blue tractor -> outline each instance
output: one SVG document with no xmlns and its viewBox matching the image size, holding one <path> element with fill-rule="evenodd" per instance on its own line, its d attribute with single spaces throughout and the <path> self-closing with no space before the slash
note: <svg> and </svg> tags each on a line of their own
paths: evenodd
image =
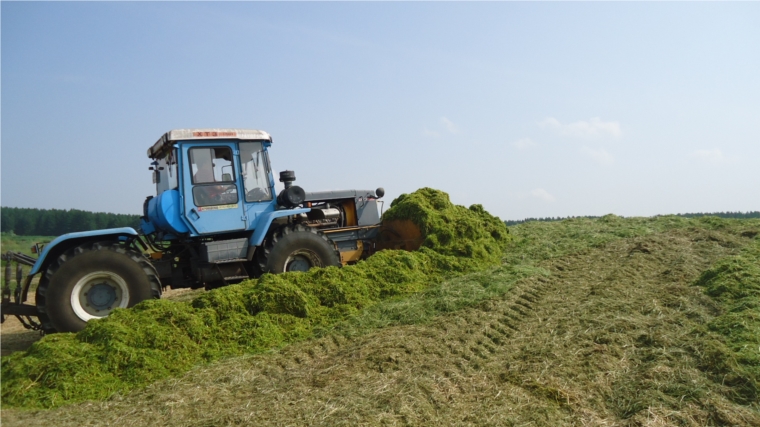
<svg viewBox="0 0 760 427">
<path fill-rule="evenodd" d="M 267 132 L 244 129 L 182 129 L 169 131 L 147 150 L 157 194 L 145 200 L 140 232 L 128 227 L 66 234 L 39 248 L 39 258 L 8 252 L 3 258 L 17 263 L 17 284 L 13 292 L 10 287 L 12 271 L 9 262 L 6 266 L 2 308 L 3 321 L 9 315 L 16 315 L 25 326 L 45 332 L 74 332 L 82 329 L 88 320 L 106 317 L 113 309 L 130 307 L 146 299 L 159 298 L 165 288 L 214 288 L 269 273 L 309 270 L 314 267 L 339 266 L 354 263 L 383 248 L 415 249 L 420 243 L 419 229 L 404 223 L 399 230 L 382 225 L 378 201 L 384 194 L 384 189 L 307 192 L 296 185 L 293 171 L 284 171 L 278 175 L 285 188 L 277 195 L 268 154 L 273 139 Z M 25 304 L 32 280 L 38 274 L 39 278 L 34 305 Z M 19 263 L 31 265 L 31 270 L 23 281 Z"/>
</svg>

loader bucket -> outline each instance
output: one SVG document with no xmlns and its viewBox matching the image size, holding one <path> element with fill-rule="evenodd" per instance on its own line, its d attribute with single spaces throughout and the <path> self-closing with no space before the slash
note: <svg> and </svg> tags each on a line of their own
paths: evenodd
<svg viewBox="0 0 760 427">
<path fill-rule="evenodd" d="M 376 245 L 376 250 L 391 249 L 398 249 L 412 251 L 419 249 L 424 239 L 418 226 L 410 220 L 392 220 L 383 222 L 377 238 Z"/>
</svg>

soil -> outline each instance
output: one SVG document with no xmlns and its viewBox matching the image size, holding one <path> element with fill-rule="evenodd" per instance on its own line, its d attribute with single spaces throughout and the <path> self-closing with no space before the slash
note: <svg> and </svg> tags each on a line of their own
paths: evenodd
<svg viewBox="0 0 760 427">
<path fill-rule="evenodd" d="M 40 339 L 42 335 L 39 331 L 26 330 L 16 317 L 10 316 L 0 327 L 0 356 L 6 356 L 19 351 L 24 351 L 30 347 L 33 343 Z"/>
<path fill-rule="evenodd" d="M 0 356 L 6 356 L 19 351 L 24 351 L 30 347 L 33 343 L 39 340 L 42 336 L 41 332 L 27 329 L 21 323 L 16 316 L 8 316 L 0 326 Z M 33 291 L 30 290 L 26 304 L 35 305 L 35 296 Z M 33 288 L 36 284 L 36 279 L 33 285 Z"/>
</svg>

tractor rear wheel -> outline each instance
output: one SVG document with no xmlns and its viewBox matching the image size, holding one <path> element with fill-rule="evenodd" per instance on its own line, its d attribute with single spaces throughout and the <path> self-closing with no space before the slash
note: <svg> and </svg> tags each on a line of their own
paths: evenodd
<svg viewBox="0 0 760 427">
<path fill-rule="evenodd" d="M 84 328 L 87 321 L 105 317 L 115 308 L 128 308 L 146 299 L 159 298 L 161 293 L 161 285 L 154 267 L 140 254 L 125 248 L 117 242 L 100 242 L 81 245 L 67 251 L 51 264 L 41 279 L 36 296 L 36 302 L 44 332 L 76 332 Z"/>
<path fill-rule="evenodd" d="M 272 234 L 258 252 L 257 258 L 262 272 L 267 273 L 279 273 L 295 271 L 307 271 L 313 267 L 341 266 L 340 256 L 333 243 L 322 233 L 311 228 L 300 225 L 284 226 Z"/>
</svg>

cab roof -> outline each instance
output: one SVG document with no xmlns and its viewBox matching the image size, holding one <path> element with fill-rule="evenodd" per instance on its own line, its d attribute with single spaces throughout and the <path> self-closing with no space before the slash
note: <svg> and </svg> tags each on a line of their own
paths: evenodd
<svg viewBox="0 0 760 427">
<path fill-rule="evenodd" d="M 149 158 L 154 158 L 159 157 L 176 142 L 182 140 L 198 140 L 221 139 L 256 140 L 267 140 L 271 142 L 272 138 L 267 132 L 253 129 L 217 128 L 199 128 L 195 129 L 178 129 L 172 130 L 166 133 L 154 144 L 146 151 Z"/>
</svg>

